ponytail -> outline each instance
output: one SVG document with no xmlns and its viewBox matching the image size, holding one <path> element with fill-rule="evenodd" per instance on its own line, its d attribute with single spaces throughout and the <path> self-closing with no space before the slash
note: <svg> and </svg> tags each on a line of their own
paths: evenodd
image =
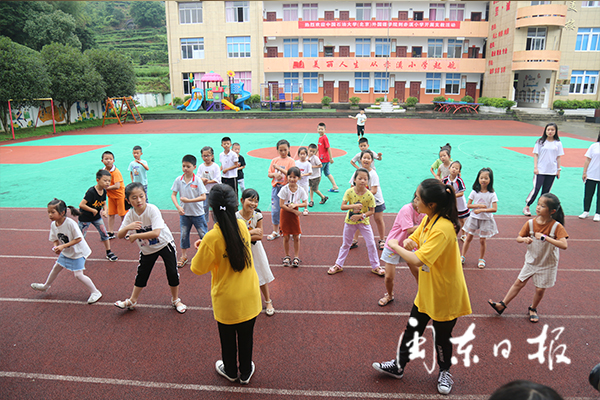
<svg viewBox="0 0 600 400">
<path fill-rule="evenodd" d="M 565 226 L 565 219 L 564 212 L 561 205 L 560 201 L 557 196 L 551 193 L 544 193 L 541 197 L 545 198 L 547 207 L 552 211 L 554 209 L 554 213 L 551 212 L 551 217 L 562 225 Z"/>
<path fill-rule="evenodd" d="M 460 232 L 460 223 L 458 217 L 458 213 L 456 205 L 456 199 L 454 190 L 451 185 L 446 185 L 436 179 L 426 179 L 419 185 L 419 194 L 424 204 L 434 203 L 436 205 L 435 212 L 436 213 L 452 222 L 456 233 Z"/>
<path fill-rule="evenodd" d="M 67 209 L 71 211 L 72 216 L 78 216 L 82 214 L 79 210 L 72 206 L 67 206 L 65 202 L 62 200 L 55 198 L 46 205 L 49 207 L 53 207 L 56 209 L 58 213 L 62 215 L 66 215 Z"/>
</svg>

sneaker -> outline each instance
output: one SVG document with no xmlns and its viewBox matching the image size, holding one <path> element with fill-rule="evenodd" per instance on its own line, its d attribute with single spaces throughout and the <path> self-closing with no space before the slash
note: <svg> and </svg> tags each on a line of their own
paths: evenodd
<svg viewBox="0 0 600 400">
<path fill-rule="evenodd" d="M 440 371 L 437 388 L 438 388 L 438 392 L 445 395 L 449 394 L 452 388 L 453 383 L 452 376 L 449 372 L 450 371 L 444 370 L 446 371 Z"/>
<path fill-rule="evenodd" d="M 48 288 L 44 285 L 46 284 L 36 283 L 32 283 L 31 286 L 32 289 L 39 291 L 45 292 L 47 289 Z"/>
<path fill-rule="evenodd" d="M 525 216 L 531 216 L 531 214 L 529 206 L 525 206 L 522 211 Z"/>
<path fill-rule="evenodd" d="M 381 363 L 376 362 L 372 364 L 373 368 L 380 372 L 384 373 L 397 379 L 401 379 L 403 376 L 403 369 L 398 367 L 395 359 L 390 361 Z"/>
<path fill-rule="evenodd" d="M 118 258 L 113 252 L 109 250 L 106 254 L 106 258 L 110 261 L 112 262 L 116 262 L 118 259 Z"/>
<path fill-rule="evenodd" d="M 237 376 L 236 378 L 232 378 L 227 375 L 225 371 L 224 364 L 222 360 L 218 360 L 215 365 L 215 368 L 218 374 L 224 377 L 230 381 L 230 382 L 234 382 L 237 381 Z"/>
<path fill-rule="evenodd" d="M 251 362 L 251 371 L 248 377 L 245 379 L 240 376 L 240 383 L 243 384 L 248 384 L 255 371 L 255 366 L 254 362 Z"/>
<path fill-rule="evenodd" d="M 102 293 L 98 291 L 99 292 L 92 293 L 88 299 L 87 302 L 88 304 L 92 304 L 96 302 L 102 297 Z"/>
<path fill-rule="evenodd" d="M 586 211 L 584 212 L 580 215 L 579 216 L 580 219 L 585 219 L 589 216 L 589 212 Z"/>
<path fill-rule="evenodd" d="M 107 232 L 108 239 L 111 240 L 116 239 L 116 237 L 114 233 L 115 232 Z"/>
<path fill-rule="evenodd" d="M 600 213 L 596 213 L 594 216 L 593 221 L 596 222 L 600 222 Z"/>
</svg>

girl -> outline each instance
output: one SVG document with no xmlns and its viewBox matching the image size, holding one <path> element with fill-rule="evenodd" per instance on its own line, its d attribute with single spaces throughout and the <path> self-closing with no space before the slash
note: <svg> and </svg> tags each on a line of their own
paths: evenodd
<svg viewBox="0 0 600 400">
<path fill-rule="evenodd" d="M 238 203 L 234 190 L 226 185 L 220 184 L 213 187 L 209 195 L 209 202 L 216 223 L 213 228 L 206 234 L 201 242 L 197 240 L 198 250 L 192 261 L 191 268 L 192 272 L 199 275 L 211 272 L 211 294 L 214 317 L 217 322 L 221 344 L 222 360 L 218 360 L 215 365 L 217 373 L 232 382 L 238 380 L 238 366 L 237 362 L 239 356 L 239 379 L 241 384 L 248 384 L 255 370 L 255 366 L 252 360 L 254 323 L 262 308 L 258 277 L 253 265 L 253 259 L 251 249 L 251 236 L 245 222 L 236 218 Z"/>
<path fill-rule="evenodd" d="M 198 169 L 197 174 L 202 181 L 207 191 L 210 192 L 211 188 L 217 184 L 221 184 L 221 173 L 219 165 L 214 162 L 214 152 L 213 148 L 209 146 L 206 146 L 201 149 L 201 155 L 204 162 Z M 207 225 L 209 221 L 208 212 L 208 193 L 203 203 L 203 209 L 205 210 L 206 218 L 205 216 Z"/>
<path fill-rule="evenodd" d="M 486 249 L 486 238 L 492 237 L 498 233 L 496 224 L 492 214 L 497 211 L 497 203 L 498 199 L 493 188 L 493 171 L 489 168 L 483 168 L 479 172 L 477 177 L 473 185 L 473 189 L 469 196 L 469 200 L 467 206 L 470 209 L 474 209 L 473 213 L 466 221 L 463 228 L 467 235 L 466 239 L 463 244 L 461 260 L 464 264 L 468 249 L 475 233 L 478 233 L 480 238 L 480 258 L 478 262 L 478 268 L 483 269 L 486 265 L 484 257 Z"/>
<path fill-rule="evenodd" d="M 461 228 L 464 226 L 465 221 L 470 215 L 470 211 L 467 205 L 464 194 L 466 187 L 460 175 L 462 167 L 461 163 L 459 161 L 455 161 L 450 164 L 449 175 L 441 181 L 445 184 L 451 185 L 455 191 L 458 215 Z M 466 236 L 462 235 L 461 240 L 465 242 Z"/>
<path fill-rule="evenodd" d="M 439 158 L 431 165 L 430 170 L 432 174 L 436 179 L 441 180 L 449 174 L 449 168 L 451 160 L 450 151 L 451 153 L 451 146 L 448 142 L 446 145 L 440 147 Z"/>
<path fill-rule="evenodd" d="M 548 193 L 551 189 L 555 178 L 559 180 L 561 168 L 560 166 L 561 158 L 564 153 L 563 147 L 558 135 L 558 126 L 554 123 L 550 123 L 545 126 L 543 136 L 536 141 L 533 151 L 534 157 L 534 177 L 533 181 L 534 187 L 526 199 L 526 205 L 523 210 L 523 214 L 527 216 L 532 216 L 529 207 L 535 200 L 541 188 L 541 194 Z"/>
<path fill-rule="evenodd" d="M 295 160 L 295 166 L 299 168 L 301 172 L 301 176 L 300 180 L 298 184 L 308 195 L 309 191 L 309 178 L 312 174 L 312 164 L 307 160 L 308 154 L 308 149 L 305 147 L 300 147 L 298 151 L 299 160 Z M 308 205 L 303 212 L 303 215 L 308 215 Z"/>
<path fill-rule="evenodd" d="M 544 295 L 546 289 L 555 286 L 559 256 L 559 249 L 566 250 L 568 234 L 564 227 L 564 214 L 558 198 L 550 192 L 542 195 L 538 201 L 536 209 L 537 217 L 526 222 L 520 231 L 516 242 L 528 244 L 525 258 L 525 263 L 517 279 L 507 293 L 502 301 L 495 303 L 491 299 L 487 302 L 498 314 L 502 314 L 510 303 L 527 283 L 529 279 L 533 277 L 533 282 L 536 288 L 532 303 L 528 308 L 529 321 L 536 324 L 539 320 L 537 312 L 537 307 Z"/>
<path fill-rule="evenodd" d="M 387 291 L 384 296 L 378 302 L 379 306 L 384 306 L 394 299 L 394 295 L 393 290 L 396 267 L 403 259 L 389 247 L 388 243 L 394 238 L 399 243 L 403 243 L 406 238 L 415 231 L 425 215 L 417 212 L 416 192 L 412 202 L 403 206 L 397 215 L 393 226 L 388 235 L 385 247 L 382 254 L 381 259 L 385 264 L 385 286 Z M 418 279 L 418 269 L 411 269 L 411 273 Z"/>
<path fill-rule="evenodd" d="M 328 269 L 329 276 L 343 271 L 343 266 L 351 246 L 354 233 L 359 230 L 365 240 L 373 273 L 381 276 L 385 276 L 385 270 L 380 267 L 377 250 L 374 239 L 373 232 L 369 223 L 369 217 L 374 214 L 375 206 L 375 196 L 368 190 L 369 178 L 369 171 L 363 168 L 359 168 L 354 174 L 353 179 L 353 186 L 345 192 L 340 210 L 348 211 L 345 221 L 343 236 L 343 242 L 338 255 L 335 265 Z"/>
<path fill-rule="evenodd" d="M 283 266 L 286 267 L 290 266 L 289 246 L 290 234 L 293 238 L 294 242 L 294 258 L 290 265 L 297 268 L 300 263 L 299 255 L 300 245 L 299 241 L 301 233 L 300 221 L 299 217 L 302 213 L 298 210 L 303 207 L 307 208 L 308 195 L 303 188 L 297 184 L 301 176 L 301 170 L 297 167 L 291 167 L 287 172 L 287 179 L 289 183 L 281 189 L 278 194 L 281 213 L 281 230 L 284 237 L 284 246 L 285 256 L 283 259 Z"/>
<path fill-rule="evenodd" d="M 58 275 L 64 268 L 73 272 L 76 278 L 84 284 L 91 292 L 90 296 L 87 301 L 89 305 L 98 301 L 102 297 L 102 293 L 97 289 L 91 279 L 84 275 L 85 266 L 85 262 L 91 253 L 91 250 L 84 238 L 76 222 L 66 216 L 67 208 L 71 210 L 72 216 L 81 214 L 73 207 L 66 205 L 64 201 L 55 198 L 47 204 L 48 217 L 52 221 L 49 239 L 54 244 L 52 251 L 59 255 L 45 283 L 31 283 L 32 289 L 44 292 L 48 290 Z"/>
<path fill-rule="evenodd" d="M 132 208 L 128 211 L 118 233 L 118 238 L 125 238 L 132 243 L 136 242 L 140 250 L 139 262 L 133 290 L 131 297 L 123 301 L 118 301 L 113 304 L 119 308 L 133 310 L 137 303 L 138 298 L 142 290 L 146 285 L 155 263 L 159 256 L 163 259 L 172 296 L 171 305 L 181 314 L 185 313 L 187 306 L 181 302 L 179 295 L 179 274 L 177 268 L 177 262 L 176 249 L 173 237 L 158 208 L 154 205 L 147 203 L 143 185 L 136 182 L 127 185 L 125 189 L 125 198 Z"/>
<path fill-rule="evenodd" d="M 418 276 L 418 291 L 399 347 L 397 359 L 381 363 L 373 363 L 374 369 L 399 379 L 403 377 L 405 366 L 409 361 L 412 350 L 409 346 L 417 333 L 421 338 L 429 320 L 433 320 L 433 326 L 435 333 L 435 345 L 440 372 L 437 386 L 439 394 L 449 394 L 453 383 L 449 369 L 452 364 L 452 351 L 451 334 L 459 316 L 472 314 L 468 292 L 460 260 L 460 253 L 456 239 L 456 235 L 460 229 L 457 215 L 455 194 L 452 187 L 434 179 L 427 179 L 418 186 L 416 197 L 417 210 L 426 216 L 412 235 L 401 244 L 395 238 L 388 241 L 389 247 L 407 262 L 411 268 L 419 269 Z"/>
<path fill-rule="evenodd" d="M 283 186 L 287 184 L 287 170 L 290 168 L 295 166 L 295 162 L 289 155 L 290 144 L 287 140 L 283 139 L 277 143 L 276 148 L 279 154 L 279 157 L 272 159 L 268 172 L 268 177 L 272 179 L 271 206 L 271 216 L 273 227 L 273 232 L 267 236 L 267 240 L 271 241 L 281 236 L 279 224 L 280 224 L 280 201 L 278 195 Z"/>
<path fill-rule="evenodd" d="M 588 217 L 594 192 L 596 190 L 596 213 L 594 216 L 593 221 L 600 222 L 600 134 L 599 134 L 596 142 L 590 146 L 585 155 L 586 159 L 585 160 L 582 177 L 585 185 L 584 198 L 584 211 L 578 218 L 584 219 Z"/>
<path fill-rule="evenodd" d="M 251 236 L 251 247 L 254 264 L 259 280 L 260 289 L 267 305 L 265 311 L 267 316 L 272 316 L 275 312 L 269 290 L 269 285 L 274 279 L 267 256 L 261 241 L 263 233 L 263 216 L 258 208 L 259 199 L 259 195 L 257 191 L 253 189 L 247 189 L 242 192 L 241 200 L 242 210 L 236 212 L 236 218 L 244 220 Z"/>
</svg>

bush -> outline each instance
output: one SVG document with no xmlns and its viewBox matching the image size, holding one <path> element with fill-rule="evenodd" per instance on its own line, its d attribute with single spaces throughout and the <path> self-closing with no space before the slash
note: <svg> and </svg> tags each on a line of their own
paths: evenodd
<svg viewBox="0 0 600 400">
<path fill-rule="evenodd" d="M 418 99 L 415 97 L 408 97 L 406 100 L 406 106 L 409 107 L 415 107 L 418 102 Z"/>
<path fill-rule="evenodd" d="M 384 97 L 379 97 L 375 99 L 375 102 L 382 102 L 384 101 Z"/>
<path fill-rule="evenodd" d="M 516 104 L 514 101 L 502 98 L 496 98 L 480 97 L 478 101 L 478 103 L 482 104 L 485 106 L 499 108 L 504 108 L 509 109 L 515 105 Z"/>
<path fill-rule="evenodd" d="M 175 107 L 183 104 L 185 102 L 179 97 L 174 97 L 172 101 L 173 106 L 175 106 Z"/>
<path fill-rule="evenodd" d="M 465 96 L 461 99 L 461 102 L 472 103 L 474 102 L 474 100 L 471 96 L 467 95 Z"/>
<path fill-rule="evenodd" d="M 359 104 L 361 99 L 358 97 L 350 97 L 349 100 L 352 105 L 357 105 Z"/>
<path fill-rule="evenodd" d="M 446 100 L 447 99 L 443 96 L 436 96 L 433 100 L 433 101 L 438 102 L 445 102 Z"/>
<path fill-rule="evenodd" d="M 394 103 L 398 103 L 399 101 L 399 99 L 397 98 L 393 98 L 392 101 Z"/>
<path fill-rule="evenodd" d="M 324 106 L 329 106 L 332 100 L 329 96 L 324 96 L 321 101 L 321 104 Z"/>
<path fill-rule="evenodd" d="M 259 104 L 261 99 L 259 94 L 254 94 L 249 97 L 248 102 L 251 104 Z"/>
<path fill-rule="evenodd" d="M 191 99 L 191 95 L 186 95 L 183 100 L 183 102 L 187 101 L 187 100 Z"/>
</svg>

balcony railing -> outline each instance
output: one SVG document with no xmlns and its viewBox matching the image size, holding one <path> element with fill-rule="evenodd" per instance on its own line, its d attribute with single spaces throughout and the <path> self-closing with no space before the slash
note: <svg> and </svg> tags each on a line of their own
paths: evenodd
<svg viewBox="0 0 600 400">
<path fill-rule="evenodd" d="M 567 5 L 553 4 L 546 4 L 542 5 L 537 5 L 524 7 L 517 9 L 516 28 L 534 26 L 565 26 L 567 10 Z"/>
<path fill-rule="evenodd" d="M 512 70 L 552 70 L 557 71 L 559 68 L 561 55 L 561 51 L 547 50 L 537 50 L 533 51 L 517 51 L 513 53 Z"/>
</svg>

